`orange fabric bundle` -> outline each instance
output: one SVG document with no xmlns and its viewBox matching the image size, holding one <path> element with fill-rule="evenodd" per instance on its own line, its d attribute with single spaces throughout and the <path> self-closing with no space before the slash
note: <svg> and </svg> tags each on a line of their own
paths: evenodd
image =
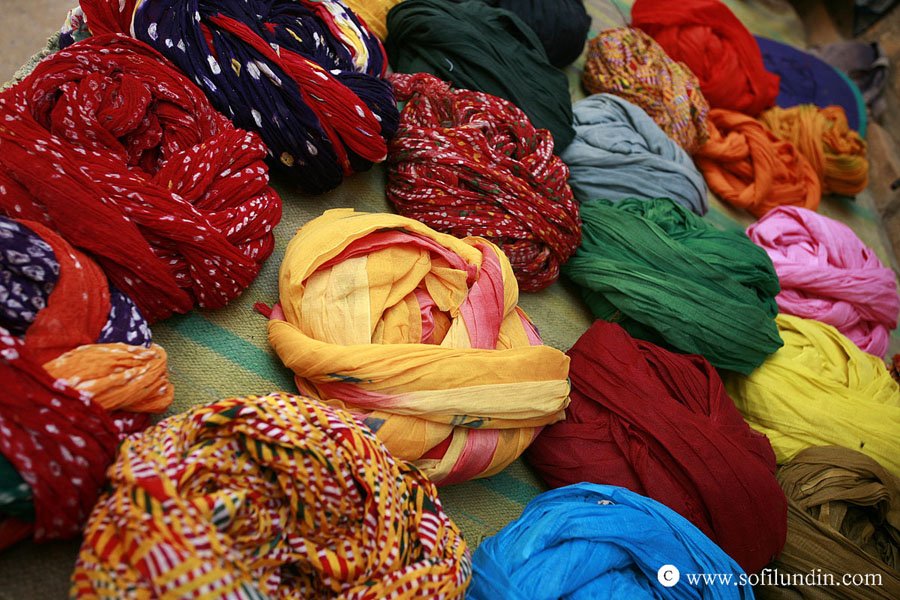
<svg viewBox="0 0 900 600">
<path fill-rule="evenodd" d="M 775 107 L 763 113 L 759 118 L 778 138 L 792 142 L 817 171 L 823 193 L 832 193 L 853 196 L 864 190 L 868 183 L 868 164 L 866 143 L 857 132 L 850 129 L 844 109 L 838 105 L 821 108 L 811 104 L 785 108 Z"/>
<path fill-rule="evenodd" d="M 815 169 L 791 141 L 780 140 L 759 121 L 740 113 L 723 109 L 712 109 L 709 114 L 709 140 L 694 157 L 710 188 L 723 200 L 737 207 L 745 209 L 758 218 L 773 208 L 784 205 L 794 205 L 816 210 L 821 197 L 821 187 Z"/>
</svg>

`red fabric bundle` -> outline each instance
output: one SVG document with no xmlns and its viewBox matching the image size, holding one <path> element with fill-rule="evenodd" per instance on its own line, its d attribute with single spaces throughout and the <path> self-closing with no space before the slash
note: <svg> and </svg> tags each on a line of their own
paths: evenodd
<svg viewBox="0 0 900 600">
<path fill-rule="evenodd" d="M 621 486 L 661 502 L 690 520 L 749 572 L 761 570 L 782 548 L 786 534 L 786 499 L 775 477 L 775 455 L 766 437 L 750 429 L 736 409 L 715 369 L 702 356 L 675 354 L 653 344 L 631 338 L 619 325 L 597 320 L 568 353 L 570 357 L 571 402 L 566 411 L 566 420 L 546 427 L 527 452 L 530 462 L 550 486 L 557 487 L 584 481 Z"/>
<path fill-rule="evenodd" d="M 726 5 L 718 0 L 636 0 L 631 11 L 632 26 L 642 30 L 655 39 L 673 60 L 685 63 L 698 78 L 702 92 L 712 108 L 725 108 L 755 116 L 765 109 L 774 105 L 779 92 L 779 77 L 767 71 L 757 42 Z"/>
<path fill-rule="evenodd" d="M 191 309 L 195 303 L 206 308 L 222 307 L 250 284 L 275 245 L 272 230 L 281 218 L 281 200 L 269 186 L 265 147 L 256 135 L 238 129 L 213 109 L 203 94 L 156 51 L 126 36 L 104 35 L 82 41 L 43 60 L 25 80 L 0 95 L 0 213 L 43 223 L 97 260 L 113 284 L 131 297 L 150 322 Z"/>
<path fill-rule="evenodd" d="M 549 131 L 535 128 L 521 110 L 508 101 L 485 93 L 467 90 L 451 90 L 450 85 L 429 74 L 420 73 L 413 75 L 396 74 L 390 77 L 398 100 L 410 100 L 402 111 L 399 129 L 389 148 L 389 177 L 386 192 L 388 198 L 402 215 L 415 219 L 439 231 L 459 237 L 481 236 L 499 245 L 510 260 L 521 290 L 534 291 L 547 287 L 558 278 L 561 265 L 573 254 L 581 240 L 581 226 L 577 204 L 567 183 L 569 169 L 554 153 L 553 139 Z"/>
</svg>

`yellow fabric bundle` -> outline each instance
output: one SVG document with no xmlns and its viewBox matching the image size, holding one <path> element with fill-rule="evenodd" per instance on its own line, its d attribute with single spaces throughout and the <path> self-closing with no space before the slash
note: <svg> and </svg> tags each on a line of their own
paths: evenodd
<svg viewBox="0 0 900 600">
<path fill-rule="evenodd" d="M 783 464 L 807 447 L 835 445 L 859 451 L 873 458 L 895 474 L 900 473 L 900 455 L 897 451 L 897 435 L 900 430 L 900 387 L 879 358 L 864 352 L 832 326 L 817 321 L 781 314 L 776 319 L 784 345 L 749 376 L 733 374 L 726 379 L 727 390 L 751 426 L 767 435 L 775 451 L 778 463 Z"/>
<path fill-rule="evenodd" d="M 350 410 L 365 419 L 394 455 L 413 462 L 435 481 L 446 484 L 495 474 L 517 458 L 529 445 L 541 426 L 563 419 L 568 400 L 568 359 L 562 352 L 542 345 L 536 330 L 518 304 L 518 289 L 509 261 L 495 245 L 477 236 L 459 239 L 435 231 L 417 221 L 396 215 L 357 213 L 350 209 L 331 210 L 302 227 L 288 246 L 280 272 L 280 306 L 276 306 L 269 325 L 269 341 L 286 366 L 295 371 L 297 384 L 303 393 Z"/>
<path fill-rule="evenodd" d="M 786 108 L 774 107 L 761 114 L 760 119 L 778 138 L 792 142 L 812 165 L 819 177 L 823 193 L 832 193 L 853 196 L 864 190 L 868 183 L 867 145 L 858 133 L 850 129 L 844 110 L 839 105 L 822 108 L 810 104 Z"/>
<path fill-rule="evenodd" d="M 386 22 L 388 11 L 403 0 L 344 0 L 344 2 L 357 16 L 361 17 L 370 30 L 383 42 L 386 38 L 388 32 Z"/>
</svg>

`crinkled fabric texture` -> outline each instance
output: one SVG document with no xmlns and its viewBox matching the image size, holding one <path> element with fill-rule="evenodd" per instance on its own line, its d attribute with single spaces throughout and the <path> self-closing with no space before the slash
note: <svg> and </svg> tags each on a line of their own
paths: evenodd
<svg viewBox="0 0 900 600">
<path fill-rule="evenodd" d="M 876 460 L 895 475 L 900 475 L 900 456 L 896 451 L 896 435 L 900 428 L 900 385 L 894 381 L 882 360 L 861 350 L 833 327 L 817 321 L 780 313 L 776 320 L 785 345 L 749 376 L 734 374 L 725 377 L 727 390 L 750 425 L 770 438 L 779 465 L 789 461 L 801 451 L 812 446 L 833 445 L 860 451 Z"/>
<path fill-rule="evenodd" d="M 889 348 L 890 332 L 896 329 L 900 304 L 894 272 L 880 261 L 875 251 L 864 244 L 849 227 L 842 223 L 808 210 L 796 207 L 781 207 L 773 210 L 746 230 L 752 241 L 766 250 L 773 262 L 782 290 L 776 299 L 781 312 L 830 324 L 868 353 L 883 357 Z"/>
<path fill-rule="evenodd" d="M 506 100 L 479 92 L 451 89 L 449 85 L 428 74 L 395 75 L 391 78 L 397 97 L 407 102 L 402 112 L 400 127 L 390 146 L 387 197 L 402 215 L 415 219 L 439 231 L 459 237 L 480 236 L 500 245 L 511 263 L 522 291 L 537 291 L 550 285 L 558 278 L 561 266 L 574 252 L 580 242 L 580 223 L 577 204 L 567 183 L 569 169 L 553 152 L 553 140 L 549 131 L 534 128 L 524 113 Z"/>
<path fill-rule="evenodd" d="M 772 566 L 786 577 L 816 572 L 840 582 L 845 573 L 874 575 L 880 578 L 878 585 L 827 586 L 813 587 L 805 586 L 765 587 L 756 589 L 759 598 L 816 598 L 862 600 L 878 599 L 891 600 L 900 595 L 900 481 L 875 461 L 857 451 L 833 446 L 810 448 L 801 452 L 777 473 L 788 499 L 788 539 L 784 550 Z"/>
<path fill-rule="evenodd" d="M 696 77 L 687 66 L 670 58 L 659 44 L 639 29 L 623 27 L 602 31 L 589 42 L 582 80 L 585 89 L 592 94 L 609 93 L 620 97 L 642 108 L 664 132 L 689 153 L 696 151 L 708 138 L 706 121 L 709 108 Z"/>
<path fill-rule="evenodd" d="M 743 232 L 718 230 L 686 209 L 667 199 L 627 200 L 616 205 L 602 200 L 582 204 L 583 244 L 564 268 L 564 273 L 579 286 L 582 295 L 595 317 L 620 324 L 633 336 L 686 353 L 699 354 L 720 368 L 749 373 L 782 345 L 774 320 L 777 310 L 775 297 L 779 291 L 778 281 L 771 261 L 763 250 L 753 244 Z"/>
<path fill-rule="evenodd" d="M 813 210 L 818 208 L 822 193 L 820 181 L 813 166 L 792 142 L 777 137 L 759 121 L 737 112 L 714 109 L 709 114 L 710 140 L 695 153 L 696 164 L 702 172 L 709 186 L 722 200 L 759 218 L 774 208 L 784 205 L 799 206 Z"/>
<path fill-rule="evenodd" d="M 570 169 L 569 183 L 577 199 L 582 203 L 598 199 L 604 199 L 616 202 L 630 198 L 652 198 L 666 197 L 702 216 L 708 209 L 707 188 L 702 175 L 695 166 L 690 156 L 674 141 L 639 107 L 617 96 L 603 93 L 590 96 L 574 104 L 576 137 L 561 156 Z"/>
<path fill-rule="evenodd" d="M 551 65 L 537 35 L 512 12 L 489 6 L 480 0 L 467 0 L 459 3 L 440 0 L 405 0 L 390 11 L 388 18 L 389 34 L 385 44 L 394 71 L 409 74 L 423 72 L 432 74 L 458 88 L 482 92 L 508 100 L 523 111 L 535 127 L 549 130 L 553 135 L 556 151 L 561 152 L 572 140 L 574 133 L 572 126 L 572 107 L 566 74 Z"/>
<path fill-rule="evenodd" d="M 386 22 L 388 11 L 403 0 L 342 0 L 345 5 L 351 9 L 354 14 L 362 20 L 369 30 L 377 36 L 382 42 L 387 36 L 387 26 Z"/>
<path fill-rule="evenodd" d="M 839 106 L 819 107 L 808 104 L 785 109 L 777 107 L 767 110 L 760 116 L 760 120 L 780 139 L 790 141 L 815 169 L 821 184 L 822 192 L 853 196 L 867 188 L 869 167 L 866 142 L 854 131 L 850 129 L 844 110 Z"/>
<path fill-rule="evenodd" d="M 876 42 L 866 42 L 849 40 L 829 44 L 819 48 L 814 48 L 810 51 L 819 56 L 827 63 L 846 74 L 858 87 L 869 110 L 875 119 L 880 120 L 887 107 L 887 101 L 883 94 L 889 78 L 890 63 L 881 46 Z"/>
<path fill-rule="evenodd" d="M 526 453 L 530 463 L 549 486 L 558 487 L 584 481 L 620 486 L 657 500 L 689 520 L 749 572 L 759 571 L 782 549 L 786 531 L 786 503 L 775 477 L 775 456 L 767 439 L 750 428 L 736 409 L 715 369 L 702 356 L 675 354 L 653 344 L 632 338 L 618 325 L 598 320 L 568 352 L 570 359 L 571 402 L 566 410 L 566 419 L 545 428 Z"/>
<path fill-rule="evenodd" d="M 284 364 L 294 372 L 300 392 L 350 410 L 363 419 L 396 457 L 413 462 L 438 484 L 451 484 L 498 473 L 524 451 L 542 426 L 562 419 L 568 400 L 568 359 L 561 351 L 543 345 L 536 329 L 518 305 L 518 288 L 508 260 L 496 246 L 477 236 L 461 239 L 434 231 L 418 222 L 398 215 L 357 213 L 350 209 L 335 209 L 304 225 L 287 247 L 279 278 L 280 303 L 269 322 L 269 342 Z"/>
<path fill-rule="evenodd" d="M 637 0 L 631 10 L 632 26 L 646 32 L 661 45 L 672 59 L 685 63 L 698 78 L 704 95 L 712 108 L 723 108 L 755 116 L 773 105 L 779 92 L 779 77 L 767 71 L 757 42 L 726 5 L 719 0 L 684 0 L 677 2 L 666 0 Z"/>
<path fill-rule="evenodd" d="M 98 502 L 90 518 L 72 580 L 72 597 L 117 599 L 125 595 L 149 597 L 189 597 L 201 588 L 207 597 L 275 598 L 280 597 L 371 599 L 394 597 L 461 598 L 471 576 L 470 555 L 457 527 L 444 512 L 435 487 L 416 467 L 394 458 L 373 434 L 347 413 L 303 397 L 276 392 L 267 396 L 226 399 L 169 418 L 124 442 L 110 471 L 110 489 Z"/>
<path fill-rule="evenodd" d="M 581 483 L 543 493 L 529 503 L 521 517 L 481 544 L 473 556 L 474 574 L 467 598 L 475 600 L 557 598 L 587 599 L 606 598 L 659 598 L 750 599 L 754 596 L 748 586 L 704 585 L 692 586 L 685 583 L 671 587 L 662 586 L 658 577 L 661 566 L 672 565 L 682 573 L 730 573 L 736 580 L 743 572 L 731 558 L 688 521 L 662 504 L 621 487 Z"/>
<path fill-rule="evenodd" d="M 129 296 L 150 322 L 199 306 L 209 308 L 222 307 L 248 287 L 275 245 L 272 230 L 281 218 L 281 200 L 268 184 L 264 147 L 256 135 L 237 129 L 213 109 L 199 90 L 150 47 L 124 36 L 107 35 L 90 38 L 44 59 L 26 79 L 0 95 L 0 117 L 4 123 L 0 143 L 0 214 L 44 223 L 77 248 L 91 255 L 108 275 L 110 282 Z"/>
<path fill-rule="evenodd" d="M 332 190 L 347 176 L 386 159 L 386 143 L 396 128 L 398 112 L 389 84 L 382 79 L 388 65 L 380 40 L 339 0 L 81 0 L 92 33 L 129 33 L 162 53 L 202 89 L 213 106 L 241 128 L 258 133 L 268 149 L 272 164 L 289 173 L 304 191 L 316 193 Z"/>
</svg>

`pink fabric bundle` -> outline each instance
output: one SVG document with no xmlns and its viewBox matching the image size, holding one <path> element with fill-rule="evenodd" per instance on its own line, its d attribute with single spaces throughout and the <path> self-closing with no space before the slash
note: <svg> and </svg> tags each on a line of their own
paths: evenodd
<svg viewBox="0 0 900 600">
<path fill-rule="evenodd" d="M 890 332 L 896 327 L 900 305 L 893 271 L 882 264 L 873 250 L 865 245 L 848 226 L 807 209 L 793 206 L 782 206 L 771 211 L 747 229 L 747 233 L 753 242 L 765 249 L 774 264 L 782 290 L 776 298 L 780 310 L 784 313 L 820 321 L 834 326 L 866 352 L 882 357 L 888 349 Z"/>
</svg>

